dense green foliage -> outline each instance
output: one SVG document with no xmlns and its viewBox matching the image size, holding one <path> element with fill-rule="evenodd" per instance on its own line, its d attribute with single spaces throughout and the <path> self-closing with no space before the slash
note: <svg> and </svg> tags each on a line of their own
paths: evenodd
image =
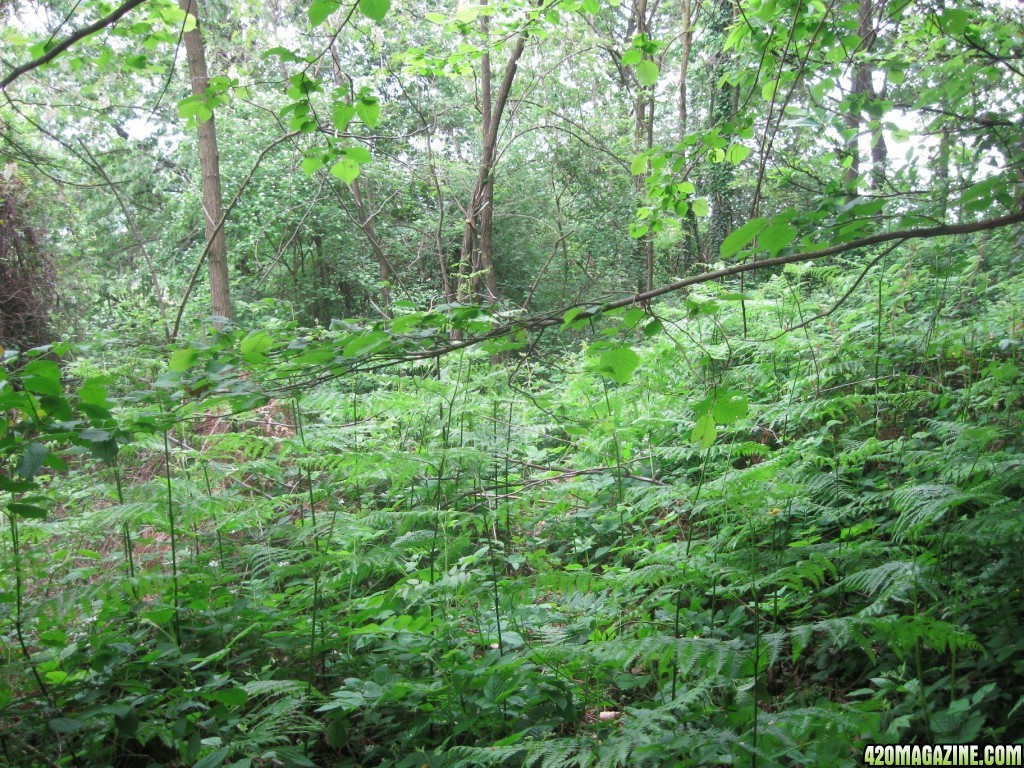
<svg viewBox="0 0 1024 768">
<path fill-rule="evenodd" d="M 1024 279 L 1007 277 L 1006 261 L 941 252 L 891 258 L 868 275 L 864 301 L 783 336 L 777 330 L 827 306 L 850 285 L 846 264 L 789 269 L 767 282 L 746 305 L 751 338 L 739 341 L 739 303 L 709 290 L 658 312 L 659 333 L 651 335 L 649 315 L 632 310 L 605 324 L 615 340 L 633 340 L 640 364 L 632 378 L 615 373 L 625 347 L 570 344 L 561 360 L 525 361 L 511 373 L 472 351 L 447 357 L 439 368 L 346 376 L 300 397 L 231 416 L 247 395 L 195 399 L 199 381 L 253 389 L 293 330 L 268 333 L 261 361 L 245 364 L 246 340 L 224 334 L 199 351 L 180 354 L 147 391 L 128 391 L 109 382 L 128 365 L 117 357 L 70 350 L 63 391 L 54 364 L 40 358 L 16 374 L 25 387 L 3 401 L 17 413 L 4 448 L 23 476 L 35 475 L 39 499 L 8 505 L 17 546 L 5 540 L 5 570 L 21 584 L 6 593 L 11 657 L 26 643 L 5 684 L 5 755 L 12 764 L 31 764 L 40 753 L 119 764 L 235 764 L 275 756 L 286 765 L 703 765 L 759 758 L 764 764 L 853 765 L 860 741 L 1006 741 L 1022 735 L 1019 553 L 1024 485 L 1019 332 Z M 83 447 L 46 453 L 57 437 Z M 54 505 L 46 520 L 29 505 Z"/>
<path fill-rule="evenodd" d="M 1024 570 L 1024 323 L 1021 11 L 999 3 L 765 0 L 492 2 L 445 8 L 380 0 L 202 4 L 209 80 L 204 94 L 193 91 L 178 48 L 196 20 L 167 0 L 112 5 L 89 0 L 0 6 L 0 516 L 0 766 L 151 766 L 644 767 L 859 765 L 867 743 L 1024 743 Z M 213 223 L 225 227 L 233 317 L 211 317 L 203 275 Z M 211 165 L 200 165 L 196 129 L 216 120 L 224 220 L 202 213 Z"/>
</svg>

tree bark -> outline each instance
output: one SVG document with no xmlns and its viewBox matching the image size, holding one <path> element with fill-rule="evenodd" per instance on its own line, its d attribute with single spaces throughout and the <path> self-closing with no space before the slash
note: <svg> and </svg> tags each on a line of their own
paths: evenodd
<svg viewBox="0 0 1024 768">
<path fill-rule="evenodd" d="M 650 150 L 653 144 L 653 131 L 654 111 L 653 88 L 647 89 L 637 81 L 636 86 L 634 109 L 634 152 L 638 154 Z M 641 293 L 653 289 L 654 277 L 654 250 L 653 233 L 648 231 L 644 236 L 636 241 L 637 281 L 637 292 Z M 635 29 L 638 35 L 649 36 L 648 0 L 634 0 L 633 7 Z M 647 172 L 634 176 L 634 187 L 636 191 L 638 203 L 643 200 L 646 193 Z M 651 58 L 649 54 L 643 53 L 643 59 L 647 60 Z"/>
<path fill-rule="evenodd" d="M 731 186 L 735 173 L 730 163 L 705 164 L 702 174 L 703 186 L 707 189 L 711 208 L 705 237 L 701 245 L 703 261 L 710 264 L 718 259 L 721 243 L 734 227 L 735 194 Z M 710 64 L 710 83 L 707 125 L 710 129 L 721 123 L 729 121 L 736 110 L 739 89 L 728 82 L 718 83 L 727 62 L 727 53 L 720 53 Z M 733 0 L 716 0 L 709 9 L 708 32 L 724 39 L 738 12 Z"/>
<path fill-rule="evenodd" d="M 387 317 L 391 317 L 391 295 L 390 291 L 391 269 L 391 264 L 384 251 L 383 246 L 377 234 L 374 223 L 375 215 L 370 212 L 364 200 L 360 182 L 357 177 L 351 185 L 359 225 L 370 244 L 372 250 L 379 266 L 381 311 Z"/>
<path fill-rule="evenodd" d="M 873 85 L 873 70 L 866 56 L 872 49 L 878 36 L 873 16 L 874 6 L 873 0 L 858 0 L 858 35 L 861 41 L 855 53 L 861 59 L 854 64 L 852 90 L 855 100 L 853 107 L 844 117 L 846 126 L 853 134 L 851 140 L 853 160 L 844 177 L 848 200 L 857 197 L 857 186 L 860 175 L 860 151 L 859 144 L 864 122 L 860 111 L 864 109 L 864 102 L 878 97 Z M 883 130 L 880 124 L 870 135 L 871 174 L 869 180 L 870 189 L 878 190 L 884 182 L 888 151 Z"/>
<path fill-rule="evenodd" d="M 232 319 L 227 260 L 227 248 L 224 228 L 217 229 L 217 225 L 224 214 L 215 119 L 212 115 L 209 120 L 198 124 L 198 139 L 201 174 L 202 201 L 205 219 L 206 241 L 209 245 L 207 258 L 211 295 L 212 316 Z M 179 0 L 179 7 L 196 18 L 196 28 L 183 34 L 192 92 L 194 96 L 205 96 L 208 83 L 208 75 L 197 0 Z"/>
<path fill-rule="evenodd" d="M 518 35 L 505 66 L 502 82 L 497 93 L 492 93 L 490 54 L 485 52 L 481 62 L 481 127 L 482 143 L 478 175 L 465 213 L 466 217 L 459 267 L 458 298 L 465 301 L 482 299 L 494 304 L 500 297 L 493 259 L 493 219 L 494 171 L 497 158 L 497 139 L 502 117 L 508 102 L 520 59 L 525 47 L 527 35 L 525 31 Z M 486 39 L 488 31 L 488 21 L 485 13 L 481 18 L 481 28 Z M 481 296 L 480 285 L 482 277 L 486 293 Z M 487 6 L 487 0 L 479 0 L 482 6 Z"/>
<path fill-rule="evenodd" d="M 681 0 L 681 10 L 683 23 L 678 112 L 680 137 L 685 137 L 688 132 L 688 74 L 693 42 L 693 27 L 695 15 L 692 0 Z M 681 263 L 677 270 L 687 274 L 699 255 L 700 248 L 696 216 L 691 205 L 688 209 L 680 245 Z"/>
</svg>

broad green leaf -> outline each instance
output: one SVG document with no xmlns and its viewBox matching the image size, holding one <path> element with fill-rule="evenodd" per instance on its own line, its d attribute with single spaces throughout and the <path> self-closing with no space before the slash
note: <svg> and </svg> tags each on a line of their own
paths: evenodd
<svg viewBox="0 0 1024 768">
<path fill-rule="evenodd" d="M 615 347 L 602 353 L 599 360 L 599 371 L 607 375 L 618 383 L 623 384 L 627 383 L 638 366 L 641 358 L 630 347 Z"/>
<path fill-rule="evenodd" d="M 642 51 L 635 48 L 631 48 L 623 53 L 621 59 L 623 65 L 630 66 L 634 66 L 638 64 L 642 61 Z"/>
<path fill-rule="evenodd" d="M 369 150 L 361 146 L 351 146 L 344 149 L 344 156 L 352 160 L 361 165 L 369 163 L 372 161 L 372 156 Z"/>
<path fill-rule="evenodd" d="M 655 336 L 663 330 L 663 324 L 660 319 L 654 318 L 644 326 L 642 332 L 644 337 L 649 338 Z"/>
<path fill-rule="evenodd" d="M 26 365 L 22 372 L 22 382 L 24 389 L 35 394 L 57 397 L 61 394 L 61 377 L 59 365 L 50 360 L 35 360 Z"/>
<path fill-rule="evenodd" d="M 651 60 L 646 59 L 639 62 L 636 66 L 636 73 L 637 81 L 643 86 L 649 87 L 654 85 L 657 81 L 659 76 L 659 70 L 657 65 Z"/>
<path fill-rule="evenodd" d="M 390 337 L 386 333 L 378 331 L 374 331 L 358 336 L 346 345 L 344 351 L 344 357 L 353 357 L 359 355 L 365 355 L 377 351 L 390 343 Z"/>
<path fill-rule="evenodd" d="M 300 57 L 290 50 L 280 46 L 268 50 L 262 54 L 264 58 L 276 55 L 284 62 L 292 62 L 299 61 Z"/>
<path fill-rule="evenodd" d="M 494 354 L 505 351 L 521 349 L 527 345 L 528 341 L 524 338 L 506 337 L 492 339 L 481 344 L 480 349 L 488 354 Z"/>
<path fill-rule="evenodd" d="M 194 16 L 186 12 L 176 5 L 169 4 L 161 8 L 160 14 L 164 22 L 174 27 L 182 33 L 190 32 L 196 28 L 196 20 Z"/>
<path fill-rule="evenodd" d="M 176 372 L 182 372 L 188 370 L 195 362 L 198 356 L 198 352 L 195 348 L 187 348 L 175 350 L 171 357 L 169 365 L 170 370 Z"/>
<path fill-rule="evenodd" d="M 720 253 L 721 258 L 726 259 L 733 256 L 756 237 L 767 225 L 767 218 L 760 217 L 749 221 L 726 237 L 721 244 Z"/>
<path fill-rule="evenodd" d="M 563 316 L 563 322 L 559 330 L 564 330 L 572 324 L 577 317 L 579 315 L 585 311 L 585 307 L 575 307 L 565 312 Z"/>
<path fill-rule="evenodd" d="M 288 97 L 299 102 L 291 108 L 297 109 L 306 103 L 302 100 L 308 99 L 309 94 L 321 91 L 322 87 L 319 81 L 310 77 L 305 71 L 300 71 L 289 77 L 289 81 L 290 85 L 286 92 Z"/>
<path fill-rule="evenodd" d="M 331 701 L 316 710 L 318 712 L 325 712 L 339 709 L 345 712 L 352 711 L 361 707 L 366 703 L 365 697 L 360 693 L 355 691 L 339 690 L 331 694 Z"/>
<path fill-rule="evenodd" d="M 77 395 L 80 404 L 83 403 L 103 408 L 110 408 L 112 404 L 107 400 L 107 388 L 101 380 L 93 379 L 87 379 L 79 389 Z"/>
<path fill-rule="evenodd" d="M 737 165 L 739 164 L 748 157 L 751 151 L 749 147 L 739 144 L 731 144 L 728 149 L 725 156 L 726 161 L 733 165 Z"/>
<path fill-rule="evenodd" d="M 206 99 L 202 97 L 190 97 L 179 103 L 178 109 L 178 113 L 181 118 L 188 119 L 194 119 L 200 123 L 206 122 L 214 115 L 208 104 Z"/>
<path fill-rule="evenodd" d="M 237 687 L 230 687 L 232 688 L 219 689 L 210 694 L 209 698 L 214 701 L 230 706 L 240 706 L 245 704 L 249 697 L 247 692 L 243 688 Z"/>
<path fill-rule="evenodd" d="M 624 328 L 634 328 L 638 322 L 647 316 L 646 311 L 639 307 L 632 307 L 625 313 L 620 324 Z"/>
<path fill-rule="evenodd" d="M 101 429 L 94 429 L 90 428 L 81 431 L 78 435 L 79 438 L 88 442 L 105 442 L 111 440 L 113 436 L 109 431 Z"/>
<path fill-rule="evenodd" d="M 646 154 L 638 154 L 631 162 L 630 171 L 632 175 L 637 176 L 642 174 L 646 171 L 648 164 L 648 158 Z"/>
<path fill-rule="evenodd" d="M 273 344 L 273 339 L 267 331 L 263 330 L 255 330 L 251 332 L 241 341 L 240 348 L 242 354 L 247 355 L 255 353 L 261 355 L 269 350 Z"/>
<path fill-rule="evenodd" d="M 424 16 L 427 20 L 433 23 L 443 25 L 447 23 L 448 19 L 445 15 L 437 12 L 427 12 Z"/>
<path fill-rule="evenodd" d="M 194 763 L 192 768 L 219 768 L 227 758 L 231 751 L 231 747 L 223 747 L 205 756 Z"/>
<path fill-rule="evenodd" d="M 159 625 L 169 624 L 174 617 L 176 612 L 173 607 L 167 607 L 150 610 L 143 614 L 143 618 L 148 620 Z"/>
<path fill-rule="evenodd" d="M 969 10 L 954 8 L 952 9 L 946 9 L 941 12 L 941 21 L 943 29 L 949 34 L 960 35 L 964 33 L 970 18 Z"/>
<path fill-rule="evenodd" d="M 334 12 L 341 6 L 339 0 L 315 0 L 308 10 L 308 17 L 312 27 L 317 27 L 321 24 Z"/>
<path fill-rule="evenodd" d="M 703 448 L 707 449 L 713 444 L 716 437 L 716 427 L 714 417 L 709 413 L 698 418 L 691 433 L 691 440 L 698 443 Z"/>
<path fill-rule="evenodd" d="M 396 334 L 402 334 L 412 330 L 421 324 L 424 316 L 423 312 L 414 312 L 411 314 L 403 314 L 396 317 L 391 322 L 391 333 Z"/>
<path fill-rule="evenodd" d="M 29 504 L 12 502 L 7 505 L 7 509 L 9 513 L 17 516 L 32 519 L 45 519 L 47 513 L 45 509 L 38 506 Z"/>
<path fill-rule="evenodd" d="M 58 629 L 51 629 L 39 633 L 38 639 L 41 644 L 50 647 L 61 647 L 67 644 L 67 633 Z M 103 557 L 97 554 L 97 560 Z"/>
<path fill-rule="evenodd" d="M 337 102 L 332 110 L 332 121 L 336 129 L 340 132 L 346 131 L 348 126 L 351 121 L 357 114 L 357 109 L 355 105 L 347 102 Z"/>
<path fill-rule="evenodd" d="M 1006 362 L 999 364 L 994 363 L 989 366 L 988 370 L 991 376 L 997 380 L 1003 382 L 1014 381 L 1019 377 L 1021 372 L 1019 367 L 1012 362 Z"/>
<path fill-rule="evenodd" d="M 44 444 L 33 441 L 27 444 L 25 451 L 18 464 L 16 471 L 19 476 L 26 480 L 31 480 L 42 466 L 46 457 L 48 450 Z"/>
<path fill-rule="evenodd" d="M 38 488 L 35 482 L 23 480 L 9 480 L 0 474 L 0 491 L 5 491 L 11 493 L 21 493 Z"/>
<path fill-rule="evenodd" d="M 391 0 L 359 0 L 358 7 L 361 13 L 371 19 L 378 22 L 382 21 L 387 14 L 391 7 Z"/>
<path fill-rule="evenodd" d="M 1000 176 L 994 175 L 970 186 L 966 189 L 961 197 L 961 205 L 968 209 L 975 212 L 984 210 L 992 204 L 998 187 L 1005 184 L 1005 180 Z"/>
<path fill-rule="evenodd" d="M 796 229 L 786 222 L 774 222 L 766 229 L 758 235 L 758 241 L 760 246 L 775 255 L 796 238 L 797 234 Z"/>
<path fill-rule="evenodd" d="M 71 718 L 51 718 L 48 724 L 51 730 L 58 734 L 66 734 L 73 733 L 86 728 L 88 724 L 82 720 Z"/>
<path fill-rule="evenodd" d="M 363 96 L 356 102 L 355 106 L 357 114 L 364 124 L 371 128 L 375 128 L 378 125 L 380 117 L 380 104 L 378 98 L 371 96 Z"/>
<path fill-rule="evenodd" d="M 727 425 L 733 423 L 747 414 L 748 408 L 748 399 L 743 393 L 733 390 L 715 392 L 715 399 L 710 412 L 717 424 Z"/>
<path fill-rule="evenodd" d="M 709 204 L 707 200 L 703 198 L 697 198 L 690 201 L 692 209 L 695 215 L 699 217 L 705 217 L 709 215 L 710 211 Z"/>
<path fill-rule="evenodd" d="M 457 10 L 455 17 L 457 21 L 463 24 L 468 24 L 474 22 L 479 16 L 481 12 L 480 5 L 474 4 L 461 5 Z"/>
<path fill-rule="evenodd" d="M 351 184 L 359 175 L 359 164 L 348 158 L 344 158 L 331 166 L 330 173 L 347 184 Z"/>
<path fill-rule="evenodd" d="M 308 157 L 302 160 L 301 165 L 302 170 L 309 176 L 311 176 L 320 168 L 325 164 L 324 157 L 320 156 Z"/>
</svg>

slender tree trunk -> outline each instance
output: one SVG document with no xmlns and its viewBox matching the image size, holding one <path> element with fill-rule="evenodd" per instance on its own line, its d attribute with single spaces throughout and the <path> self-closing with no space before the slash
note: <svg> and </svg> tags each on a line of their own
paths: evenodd
<svg viewBox="0 0 1024 768">
<path fill-rule="evenodd" d="M 851 142 L 853 160 L 846 172 L 844 180 L 846 185 L 848 200 L 857 196 L 856 188 L 860 174 L 860 139 L 864 122 L 861 114 L 865 101 L 877 98 L 873 83 L 873 70 L 866 56 L 872 49 L 877 37 L 873 16 L 874 6 L 873 0 L 858 0 L 858 36 L 862 39 L 854 55 L 860 58 L 854 63 L 852 92 L 856 102 L 844 118 L 847 127 L 853 135 Z M 871 132 L 870 154 L 872 163 L 869 185 L 873 189 L 878 189 L 884 181 L 887 158 L 887 149 L 881 125 Z"/>
<path fill-rule="evenodd" d="M 357 216 L 359 225 L 370 244 L 372 250 L 379 266 L 379 276 L 381 283 L 380 295 L 381 309 L 386 316 L 391 317 L 391 298 L 389 282 L 391 278 L 391 265 L 385 253 L 374 224 L 374 216 L 368 209 L 363 197 L 361 186 L 358 178 L 351 183 L 351 188 L 355 202 Z"/>
<path fill-rule="evenodd" d="M 649 150 L 653 143 L 653 129 L 654 111 L 653 90 L 645 88 L 637 81 L 634 105 L 634 150 L 636 154 Z M 654 280 L 654 250 L 653 233 L 649 231 L 635 243 L 635 256 L 637 264 L 637 292 L 652 291 Z M 634 0 L 633 9 L 636 34 L 649 36 L 648 0 Z M 646 191 L 647 172 L 634 176 L 634 185 L 638 201 L 642 201 Z M 642 58 L 649 59 L 650 55 L 645 53 Z"/>
<path fill-rule="evenodd" d="M 478 174 L 466 212 L 466 218 L 459 267 L 459 283 L 457 293 L 460 300 L 472 300 L 481 298 L 480 283 L 483 278 L 486 294 L 484 298 L 489 302 L 497 302 L 499 295 L 493 259 L 493 218 L 494 170 L 497 158 L 497 140 L 503 114 L 508 103 L 519 62 L 526 44 L 527 32 L 522 32 L 517 38 L 505 66 L 501 84 L 496 94 L 492 93 L 490 53 L 485 53 L 481 62 L 481 103 L 482 117 L 481 126 L 482 144 Z M 481 27 L 486 38 L 488 30 L 487 15 L 481 15 Z M 486 5 L 488 0 L 480 0 L 481 5 Z"/>
<path fill-rule="evenodd" d="M 209 120 L 198 124 L 202 198 L 205 219 L 206 239 L 210 244 L 207 257 L 211 294 L 211 307 L 213 316 L 231 319 L 232 315 L 228 275 L 226 239 L 223 227 L 216 231 L 224 212 L 221 185 L 215 118 L 211 116 Z M 196 28 L 183 35 L 193 95 L 204 96 L 209 82 L 197 0 L 179 0 L 179 7 L 196 18 Z"/>
<path fill-rule="evenodd" d="M 680 70 L 679 101 L 678 111 L 680 138 L 685 137 L 688 131 L 688 76 L 690 60 L 692 51 L 694 12 L 692 0 L 681 0 L 681 8 L 683 25 Z M 699 253 L 699 242 L 696 216 L 691 205 L 687 212 L 680 247 L 681 263 L 676 271 L 688 274 Z"/>
<path fill-rule="evenodd" d="M 730 163 L 706 164 L 702 174 L 702 180 L 709 194 L 711 209 L 706 235 L 702 244 L 704 261 L 712 262 L 718 259 L 721 243 L 733 228 L 735 196 L 731 186 L 735 173 Z M 707 124 L 709 128 L 729 120 L 736 109 L 738 94 L 738 89 L 727 82 L 719 86 L 718 81 L 727 62 L 724 54 L 710 64 L 710 93 Z M 730 25 L 734 22 L 737 10 L 732 0 L 716 0 L 709 10 L 709 32 L 724 40 Z"/>
<path fill-rule="evenodd" d="M 685 136 L 687 129 L 688 115 L 687 80 L 693 40 L 693 12 L 691 0 L 681 0 L 681 8 L 683 27 L 681 43 L 682 44 L 680 67 L 679 103 L 678 109 L 679 113 L 679 123 L 681 134 Z"/>
<path fill-rule="evenodd" d="M 491 127 L 494 119 L 492 97 L 492 73 L 489 49 L 489 18 L 485 12 L 481 16 L 481 27 L 484 39 L 484 52 L 481 65 L 481 81 L 483 154 L 487 163 L 486 176 L 482 190 L 482 197 L 479 210 L 479 251 L 475 269 L 483 273 L 486 290 L 486 300 L 491 303 L 497 300 L 496 276 L 493 267 L 493 231 L 494 171 L 497 149 L 497 132 L 491 137 Z M 486 6 L 489 0 L 480 0 L 480 6 Z"/>
<path fill-rule="evenodd" d="M 938 217 L 940 221 L 945 221 L 948 212 L 951 147 L 952 143 L 949 126 L 944 125 L 940 136 L 939 143 L 933 163 L 933 172 L 937 180 L 938 194 Z"/>
</svg>

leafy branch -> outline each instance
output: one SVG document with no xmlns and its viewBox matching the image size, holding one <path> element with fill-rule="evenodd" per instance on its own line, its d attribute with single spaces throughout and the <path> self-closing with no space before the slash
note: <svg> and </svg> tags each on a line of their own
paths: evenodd
<svg viewBox="0 0 1024 768">
<path fill-rule="evenodd" d="M 115 23 L 133 9 L 143 4 L 147 0 L 129 0 L 107 15 L 67 36 L 40 56 L 13 69 L 0 83 L 0 91 L 4 91 L 10 85 L 23 75 L 53 60 L 63 52 L 79 41 Z"/>
</svg>

